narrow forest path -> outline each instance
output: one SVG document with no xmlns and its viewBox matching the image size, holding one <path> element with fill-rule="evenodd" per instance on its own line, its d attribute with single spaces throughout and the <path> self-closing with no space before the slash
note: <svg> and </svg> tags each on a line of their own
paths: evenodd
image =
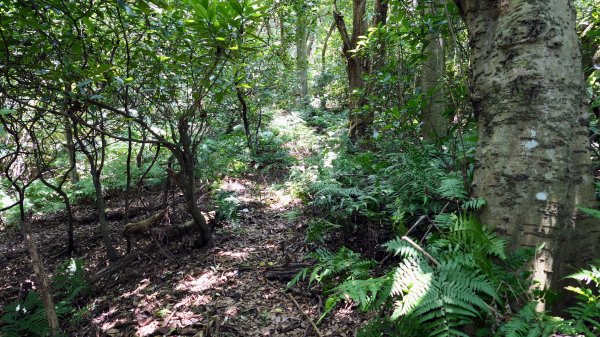
<svg viewBox="0 0 600 337">
<path fill-rule="evenodd" d="M 353 310 L 340 308 L 327 316 L 315 331 L 311 323 L 317 322 L 322 312 L 325 299 L 318 292 L 299 287 L 286 292 L 286 283 L 306 262 L 304 258 L 310 249 L 304 241 L 304 231 L 307 221 L 302 215 L 302 204 L 288 193 L 285 187 L 286 174 L 268 173 L 247 174 L 238 178 L 225 178 L 219 187 L 237 202 L 237 220 L 219 223 L 215 230 L 215 240 L 211 246 L 199 249 L 182 241 L 159 247 L 156 241 L 147 240 L 146 246 L 136 246 L 138 257 L 128 266 L 92 285 L 94 293 L 87 302 L 88 312 L 79 323 L 67 327 L 70 336 L 318 336 L 354 336 L 356 329 L 364 319 Z M 305 135 L 303 143 L 291 134 L 287 146 L 292 154 L 299 159 L 298 165 L 302 165 L 302 157 L 318 148 L 316 137 L 305 137 L 312 132 L 297 114 L 288 113 L 276 118 L 273 123 L 279 123 Z M 41 247 L 64 240 L 64 231 L 36 225 Z M 103 256 L 100 243 L 91 242 L 83 249 L 86 261 Z M 23 257 L 20 272 L 9 278 L 17 288 L 23 273 L 28 270 Z M 17 269 L 8 259 L 2 263 L 9 269 Z M 98 267 L 88 267 L 91 274 L 101 269 L 100 263 Z M 173 219 L 187 217 L 187 214 L 174 214 Z M 91 227 L 79 228 L 90 235 Z M 174 213 L 183 212 L 181 208 L 174 208 Z M 115 221 L 113 225 L 116 231 L 119 225 Z M 160 195 L 148 195 L 158 199 Z"/>
</svg>

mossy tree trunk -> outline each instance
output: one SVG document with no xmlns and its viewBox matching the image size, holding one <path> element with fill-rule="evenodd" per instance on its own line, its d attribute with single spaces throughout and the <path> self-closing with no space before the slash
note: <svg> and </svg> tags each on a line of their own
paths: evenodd
<svg viewBox="0 0 600 337">
<path fill-rule="evenodd" d="M 464 0 L 456 1 L 467 27 L 472 50 L 471 71 L 471 98 L 478 121 L 479 142 L 473 186 L 473 196 L 485 198 L 488 204 L 480 214 L 482 222 L 495 227 L 497 231 L 507 238 L 509 252 L 519 247 L 544 246 L 532 264 L 533 277 L 543 286 L 562 292 L 562 278 L 598 254 L 600 227 L 597 220 L 586 219 L 577 210 L 576 205 L 592 207 L 595 203 L 588 136 L 588 106 L 585 94 L 580 52 L 575 27 L 576 11 L 571 0 Z"/>
</svg>

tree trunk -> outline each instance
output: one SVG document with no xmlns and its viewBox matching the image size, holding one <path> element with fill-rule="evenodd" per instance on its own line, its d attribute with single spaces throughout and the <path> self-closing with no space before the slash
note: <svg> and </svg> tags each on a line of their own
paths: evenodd
<svg viewBox="0 0 600 337">
<path fill-rule="evenodd" d="M 448 120 L 444 115 L 446 107 L 445 101 L 444 86 L 445 62 L 443 40 L 438 30 L 436 32 L 433 27 L 429 27 L 429 31 L 427 35 L 425 51 L 426 59 L 423 65 L 421 78 L 422 106 L 422 123 L 421 131 L 424 138 L 432 142 L 436 142 L 440 138 L 447 136 Z M 435 7 L 439 0 L 431 3 L 427 6 L 426 12 L 430 14 L 435 14 Z"/>
<path fill-rule="evenodd" d="M 39 284 L 38 283 L 40 293 L 50 330 L 50 335 L 52 336 L 57 335 L 60 331 L 60 327 L 55 307 L 49 280 L 45 271 L 43 265 L 37 246 L 33 238 L 29 220 L 22 216 L 21 221 L 22 232 L 31 260 L 32 266 Z M 23 207 L 21 203 L 20 207 Z"/>
<path fill-rule="evenodd" d="M 98 172 L 93 162 L 90 162 L 90 171 L 95 189 L 96 203 L 98 215 L 98 220 L 102 237 L 103 242 L 105 246 L 107 255 L 109 261 L 115 261 L 118 259 L 118 255 L 111 242 L 110 236 L 109 236 L 106 218 L 105 201 L 102 192 L 102 187 L 100 177 L 100 172 Z"/>
<path fill-rule="evenodd" d="M 212 236 L 207 221 L 201 213 L 196 201 L 196 191 L 194 175 L 189 173 L 189 169 L 184 170 L 182 166 L 182 170 L 179 177 L 180 186 L 184 195 L 186 206 L 194 222 L 201 234 L 200 241 L 200 245 L 203 246 L 211 242 Z"/>
<path fill-rule="evenodd" d="M 125 195 L 124 213 L 124 217 L 123 222 L 126 223 L 129 221 L 129 212 L 131 200 L 131 190 L 132 172 L 131 172 L 133 144 L 131 140 L 132 136 L 132 130 L 131 126 L 128 126 L 128 139 L 127 145 L 126 170 L 125 175 L 126 173 L 126 185 L 124 193 Z"/>
<path fill-rule="evenodd" d="M 369 66 L 367 60 L 357 55 L 354 51 L 357 46 L 359 36 L 367 36 L 367 24 L 365 19 L 366 7 L 366 0 L 353 0 L 353 16 L 352 35 L 349 35 L 346 26 L 343 15 L 335 9 L 334 14 L 334 19 L 337 28 L 342 40 L 342 49 L 346 62 L 346 67 L 349 83 L 350 100 L 349 105 L 350 112 L 349 119 L 349 133 L 350 141 L 355 144 L 362 139 L 368 138 L 373 120 L 373 115 L 371 111 L 366 112 L 360 111 L 365 102 L 363 76 L 365 72 L 368 72 Z"/>
<path fill-rule="evenodd" d="M 76 249 L 74 239 L 74 218 L 71 204 L 68 196 L 66 192 L 62 188 L 62 184 L 54 185 L 42 177 L 41 176 L 41 180 L 43 184 L 50 188 L 59 195 L 62 199 L 64 204 L 67 217 L 67 251 L 66 251 L 68 255 L 72 254 Z"/>
<path fill-rule="evenodd" d="M 195 170 L 196 164 L 195 152 L 192 143 L 187 118 L 183 117 L 178 121 L 178 128 L 181 146 L 181 151 L 174 153 L 180 167 L 180 171 L 177 179 L 184 196 L 187 208 L 201 234 L 200 241 L 200 245 L 204 246 L 212 241 L 212 235 L 206 219 L 202 215 L 196 201 Z"/>
<path fill-rule="evenodd" d="M 298 98 L 297 105 L 301 106 L 305 104 L 308 93 L 308 22 L 306 14 L 302 12 L 298 14 L 296 29 L 296 67 L 299 81 L 298 92 Z"/>
<path fill-rule="evenodd" d="M 465 0 L 457 2 L 468 29 L 472 51 L 471 98 L 478 121 L 479 143 L 473 187 L 473 195 L 486 199 L 487 205 L 480 214 L 482 222 L 493 226 L 508 239 L 508 250 L 545 245 L 532 264 L 533 277 L 540 282 L 540 286 L 562 291 L 563 285 L 562 278 L 598 254 L 600 231 L 598 223 L 584 217 L 576 210 L 576 205 L 591 207 L 595 204 L 588 138 L 588 113 L 578 41 L 575 29 L 575 11 L 572 1 L 560 0 L 499 1 L 495 0 Z"/>
<path fill-rule="evenodd" d="M 90 166 L 90 172 L 95 190 L 96 202 L 98 216 L 98 220 L 103 241 L 109 261 L 114 261 L 118 258 L 118 254 L 112 245 L 108 231 L 106 219 L 105 201 L 102 193 L 101 172 L 104 161 L 106 148 L 106 142 L 104 136 L 101 134 L 101 145 L 100 154 L 97 154 L 98 150 L 95 145 L 96 139 L 92 139 L 93 151 L 86 147 L 86 145 L 80 135 L 80 129 L 76 119 L 72 119 L 73 131 L 74 138 L 77 142 L 81 150 L 86 157 Z M 99 164 L 96 160 L 100 156 L 101 160 Z"/>
<path fill-rule="evenodd" d="M 64 122 L 66 145 L 69 161 L 70 167 L 74 167 L 70 173 L 70 179 L 72 184 L 75 185 L 79 182 L 79 176 L 77 171 L 76 158 L 76 154 L 71 124 L 68 118 L 69 117 L 65 117 Z"/>
</svg>

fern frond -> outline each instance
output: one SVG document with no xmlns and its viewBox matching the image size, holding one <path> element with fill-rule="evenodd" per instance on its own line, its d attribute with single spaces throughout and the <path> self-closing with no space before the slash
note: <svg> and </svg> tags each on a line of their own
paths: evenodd
<svg viewBox="0 0 600 337">
<path fill-rule="evenodd" d="M 383 246 L 388 252 L 392 252 L 395 256 L 399 256 L 404 258 L 409 257 L 416 257 L 420 254 L 414 247 L 410 245 L 400 237 L 397 237 L 387 242 Z"/>
<path fill-rule="evenodd" d="M 465 189 L 463 180 L 453 177 L 449 177 L 442 180 L 441 181 L 437 191 L 443 197 L 449 199 L 453 199 L 464 200 L 468 198 L 468 193 Z"/>
<path fill-rule="evenodd" d="M 390 282 L 390 278 L 386 276 L 378 278 L 372 278 L 361 280 L 347 280 L 333 289 L 333 293 L 332 297 L 338 297 L 340 300 L 349 298 L 359 305 L 359 308 L 364 311 L 375 308 L 380 304 L 382 304 L 389 296 L 388 290 Z"/>
</svg>

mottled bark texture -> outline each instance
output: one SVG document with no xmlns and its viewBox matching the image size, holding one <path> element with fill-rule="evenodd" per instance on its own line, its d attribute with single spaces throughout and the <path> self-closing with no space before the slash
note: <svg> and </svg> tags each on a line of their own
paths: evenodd
<svg viewBox="0 0 600 337">
<path fill-rule="evenodd" d="M 422 134 L 425 139 L 434 142 L 441 138 L 446 136 L 449 123 L 448 119 L 444 114 L 446 107 L 446 102 L 444 90 L 445 60 L 443 40 L 439 32 L 431 26 L 426 38 L 425 54 L 426 59 L 423 65 L 420 86 L 423 95 L 422 108 L 422 119 L 423 123 L 421 129 Z M 440 0 L 436 0 L 426 4 L 425 12 L 432 15 L 436 13 L 436 5 L 440 3 Z"/>
<path fill-rule="evenodd" d="M 597 220 L 586 218 L 577 212 L 576 205 L 591 206 L 595 205 L 588 137 L 588 108 L 585 94 L 580 52 L 575 27 L 576 14 L 571 0 L 464 0 L 457 2 L 468 30 L 472 52 L 471 87 L 472 101 L 478 121 L 479 143 L 473 187 L 474 196 L 486 198 L 487 205 L 480 214 L 482 222 L 490 225 L 507 238 L 509 252 L 518 247 L 545 245 L 532 264 L 533 277 L 543 285 L 561 292 L 563 285 L 562 278 L 598 255 L 600 228 Z"/>
</svg>

